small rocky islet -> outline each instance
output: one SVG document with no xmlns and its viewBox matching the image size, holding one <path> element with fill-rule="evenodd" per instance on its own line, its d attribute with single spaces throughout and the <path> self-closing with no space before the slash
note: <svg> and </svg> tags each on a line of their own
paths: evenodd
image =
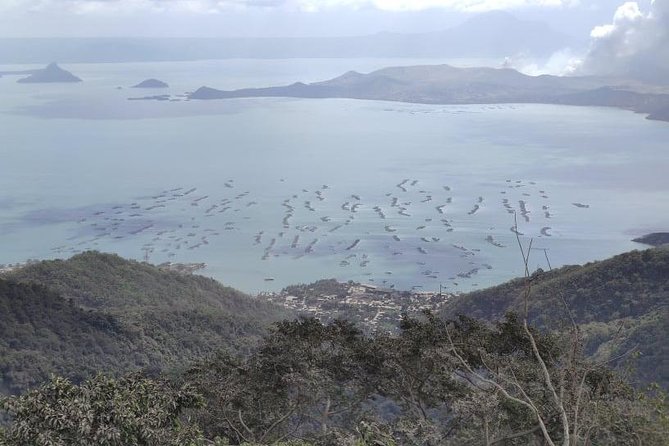
<svg viewBox="0 0 669 446">
<path fill-rule="evenodd" d="M 131 87 L 131 88 L 142 89 L 160 89 L 167 88 L 170 86 L 166 82 L 153 78 L 149 78 Z"/>
<path fill-rule="evenodd" d="M 656 247 L 665 245 L 669 245 L 669 232 L 655 232 L 657 233 L 652 233 L 633 239 L 634 242 Z"/>
<path fill-rule="evenodd" d="M 75 83 L 82 82 L 82 79 L 76 76 L 70 72 L 61 68 L 56 62 L 48 64 L 44 69 L 35 70 L 28 76 L 17 81 L 19 83 Z"/>
</svg>

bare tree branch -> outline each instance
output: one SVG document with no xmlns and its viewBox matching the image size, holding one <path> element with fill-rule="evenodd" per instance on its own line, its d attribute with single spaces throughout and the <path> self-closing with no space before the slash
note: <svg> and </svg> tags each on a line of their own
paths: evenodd
<svg viewBox="0 0 669 446">
<path fill-rule="evenodd" d="M 562 446 L 570 446 L 570 432 L 568 416 L 561 400 L 554 386 L 548 369 L 539 351 L 534 337 L 529 329 L 528 323 L 529 303 L 529 299 L 531 292 L 531 281 L 529 269 L 529 259 L 533 240 L 531 238 L 528 248 L 527 253 L 524 252 L 517 227 L 517 217 L 514 213 L 514 222 L 516 229 L 515 233 L 518 244 L 520 248 L 524 263 L 526 283 L 524 297 L 524 303 L 525 311 L 523 323 L 523 328 L 529 339 L 535 358 L 538 362 L 544 378 L 544 383 L 550 392 L 554 402 L 560 414 L 562 424 L 563 436 Z"/>
<path fill-rule="evenodd" d="M 467 371 L 482 381 L 494 387 L 507 399 L 530 409 L 536 416 L 545 439 L 549 446 L 556 446 L 549 434 L 546 426 L 539 413 L 534 405 L 513 396 L 497 382 L 486 378 L 474 371 L 471 367 L 458 352 L 453 342 L 447 327 L 446 328 L 446 333 L 450 344 L 452 353 L 453 353 Z"/>
<path fill-rule="evenodd" d="M 541 427 L 537 425 L 535 427 L 519 432 L 495 439 L 490 442 L 490 445 L 495 445 L 493 444 L 504 442 L 513 439 L 529 435 L 541 429 Z"/>
<path fill-rule="evenodd" d="M 288 412 L 287 412 L 273 423 L 264 433 L 260 438 L 260 444 L 261 442 L 262 444 L 265 439 L 278 425 L 284 421 L 294 413 L 297 407 L 297 405 L 293 405 L 295 406 L 292 406 Z M 240 418 L 241 416 L 241 411 L 240 413 Z"/>
</svg>

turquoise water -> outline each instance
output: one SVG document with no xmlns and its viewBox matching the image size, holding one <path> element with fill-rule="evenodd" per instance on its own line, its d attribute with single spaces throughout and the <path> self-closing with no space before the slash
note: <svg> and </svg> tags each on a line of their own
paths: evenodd
<svg viewBox="0 0 669 446">
<path fill-rule="evenodd" d="M 534 237 L 531 266 L 547 268 L 544 247 L 553 266 L 586 262 L 641 247 L 629 240 L 638 234 L 669 228 L 668 123 L 646 121 L 642 116 L 615 109 L 528 105 L 435 106 L 348 100 L 257 99 L 204 102 L 127 101 L 128 97 L 159 93 L 126 88 L 150 76 L 170 83 L 169 93 L 178 94 L 204 86 L 233 88 L 325 79 L 351 69 L 366 71 L 396 63 L 387 60 L 239 61 L 144 64 L 110 64 L 65 66 L 86 81 L 75 85 L 17 85 L 13 76 L 0 77 L 0 263 L 12 263 L 32 258 L 62 258 L 90 248 L 155 262 L 207 262 L 206 274 L 246 291 L 278 289 L 287 284 L 333 277 L 407 288 L 466 290 L 498 283 L 523 272 L 512 224 L 515 209 L 525 244 Z"/>
</svg>

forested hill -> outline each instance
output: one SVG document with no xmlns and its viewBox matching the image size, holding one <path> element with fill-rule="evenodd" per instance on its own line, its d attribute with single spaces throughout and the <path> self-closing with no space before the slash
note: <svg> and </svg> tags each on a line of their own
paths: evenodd
<svg viewBox="0 0 669 446">
<path fill-rule="evenodd" d="M 126 372 L 132 369 L 166 370 L 185 366 L 218 350 L 246 351 L 273 322 L 293 317 L 286 309 L 253 298 L 205 277 L 168 272 L 147 264 L 127 260 L 115 255 L 87 252 L 66 260 L 44 261 L 23 268 L 7 275 L 0 289 L 0 307 L 8 311 L 0 311 L 0 365 L 2 390 L 22 390 L 44 379 L 52 372 L 77 378 L 87 375 L 95 369 L 110 372 Z"/>
<path fill-rule="evenodd" d="M 294 314 L 285 308 L 260 301 L 205 277 L 168 272 L 147 264 L 123 259 L 115 255 L 87 252 L 66 260 L 42 261 L 7 274 L 0 282 L 0 393 L 20 392 L 46 379 L 51 372 L 70 377 L 78 381 L 98 370 L 117 374 L 136 369 L 163 371 L 182 368 L 217 351 L 247 352 L 275 321 L 294 318 Z M 623 254 L 604 261 L 535 273 L 532 277 L 530 316 L 533 323 L 553 329 L 569 328 L 567 305 L 585 334 L 587 353 L 599 359 L 614 357 L 636 346 L 641 354 L 636 360 L 637 376 L 642 382 L 657 381 L 669 389 L 669 348 L 666 344 L 669 324 L 669 249 L 658 248 Z M 444 306 L 441 315 L 449 319 L 461 314 L 490 321 L 501 320 L 508 311 L 522 312 L 525 280 L 518 279 L 495 287 L 454 298 Z"/>
<path fill-rule="evenodd" d="M 58 377 L 18 397 L 0 398 L 0 445 L 14 446 L 64 444 L 121 446 L 139 444 L 150 446 L 205 445 L 442 445 L 637 444 L 665 446 L 669 424 L 665 393 L 633 387 L 624 374 L 580 352 L 577 338 L 527 325 L 513 313 L 492 324 L 465 317 L 446 320 L 429 313 L 403 317 L 396 333 L 365 334 L 349 321 L 337 320 L 325 325 L 313 317 L 278 323 L 245 355 L 231 350 L 212 355 L 206 353 L 240 340 L 258 339 L 271 309 L 207 279 L 168 273 L 147 265 L 97 253 L 87 253 L 66 261 L 41 262 L 0 281 L 0 368 L 5 389 L 22 390 L 51 370 L 80 379 L 94 369 L 122 376 L 116 379 L 101 375 L 77 385 Z M 622 335 L 634 337 L 643 354 L 641 378 L 666 383 L 666 312 L 668 251 L 658 249 L 627 254 L 602 262 L 533 275 L 533 315 L 545 326 L 561 328 L 561 295 L 571 308 L 601 355 L 622 321 Z M 513 282 L 455 300 L 448 309 L 495 319 L 508 309 L 518 309 L 524 281 Z M 182 366 L 165 376 L 126 373 L 139 366 L 161 369 Z M 336 283 L 324 282 L 326 293 L 337 292 Z M 290 291 L 308 293 L 313 287 L 295 287 Z M 608 352 L 620 347 L 610 342 Z M 36 282 L 52 285 L 52 291 Z M 17 283 L 16 278 L 34 283 Z"/>
<path fill-rule="evenodd" d="M 669 249 L 658 248 L 642 251 L 631 251 L 603 261 L 590 263 L 583 266 L 569 266 L 551 271 L 538 271 L 531 276 L 530 320 L 538 325 L 553 329 L 569 328 L 568 307 L 576 322 L 581 325 L 586 338 L 586 347 L 589 353 L 601 359 L 613 357 L 637 346 L 640 353 L 636 363 L 639 378 L 643 381 L 660 381 L 665 388 L 669 388 L 669 347 L 666 342 L 669 333 Z M 523 294 L 526 284 L 525 279 L 517 279 L 498 286 L 456 297 L 444 307 L 443 316 L 451 318 L 458 314 L 486 320 L 501 320 L 508 311 L 523 312 Z"/>
<path fill-rule="evenodd" d="M 97 312 L 85 311 L 59 295 L 39 285 L 28 285 L 0 279 L 0 393 L 14 393 L 43 382 L 52 373 L 69 376 L 76 380 L 92 375 L 98 370 L 121 370 L 132 367 L 147 366 L 157 361 L 149 352 L 145 352 L 142 359 L 134 358 L 135 348 L 133 344 L 136 336 L 124 329 L 115 317 Z"/>
</svg>

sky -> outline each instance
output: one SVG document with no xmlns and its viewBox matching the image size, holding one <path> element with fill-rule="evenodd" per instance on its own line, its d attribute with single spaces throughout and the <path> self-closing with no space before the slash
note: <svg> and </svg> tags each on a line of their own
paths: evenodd
<svg viewBox="0 0 669 446">
<path fill-rule="evenodd" d="M 476 14 L 499 10 L 506 11 L 520 19 L 545 22 L 546 26 L 575 38 L 564 42 L 579 42 L 580 48 L 565 48 L 533 67 L 522 61 L 514 61 L 509 65 L 529 73 L 623 76 L 664 83 L 669 79 L 669 0 L 320 0 L 0 0 L 0 37 L 327 37 L 372 35 L 381 32 L 414 33 L 444 30 L 464 22 Z M 503 28 L 497 33 L 504 35 Z"/>
<path fill-rule="evenodd" d="M 585 36 L 596 26 L 608 23 L 622 0 L 0 0 L 0 37 L 253 37 L 336 36 L 366 35 L 381 32 L 410 33 L 441 30 L 461 23 L 473 14 L 494 10 L 507 10 L 519 18 L 544 21 L 562 32 L 576 36 Z M 643 0 L 638 3 L 644 10 L 649 7 L 650 0 Z"/>
</svg>

